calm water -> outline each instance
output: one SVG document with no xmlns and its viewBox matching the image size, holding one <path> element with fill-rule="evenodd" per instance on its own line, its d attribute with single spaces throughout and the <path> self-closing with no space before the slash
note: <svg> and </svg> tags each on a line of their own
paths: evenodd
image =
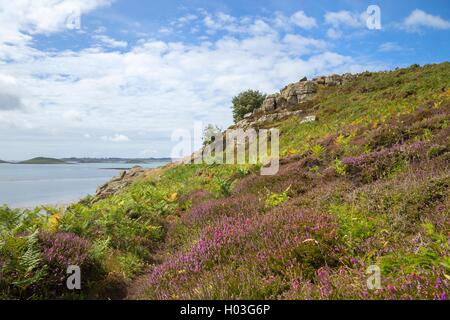
<svg viewBox="0 0 450 320">
<path fill-rule="evenodd" d="M 133 164 L 120 164 L 103 163 L 99 164 L 78 164 L 56 165 L 26 165 L 0 164 L 0 205 L 6 204 L 12 207 L 24 207 L 29 208 L 40 205 L 51 204 L 56 205 L 67 204 L 76 201 L 89 194 L 94 194 L 98 186 L 108 181 L 114 176 L 118 175 L 121 171 L 116 169 L 122 168 L 125 169 L 134 166 Z M 166 164 L 163 162 L 155 162 L 150 164 L 140 164 L 140 166 L 147 168 L 153 168 Z"/>
</svg>

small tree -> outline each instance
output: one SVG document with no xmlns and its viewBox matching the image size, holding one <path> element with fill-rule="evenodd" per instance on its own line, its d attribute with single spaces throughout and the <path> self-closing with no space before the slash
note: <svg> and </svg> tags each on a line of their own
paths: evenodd
<svg viewBox="0 0 450 320">
<path fill-rule="evenodd" d="M 234 97 L 232 101 L 233 105 L 233 116 L 235 123 L 243 119 L 245 115 L 252 112 L 256 109 L 261 108 L 262 104 L 266 97 L 267 96 L 259 91 L 251 90 L 247 90 Z"/>
<path fill-rule="evenodd" d="M 209 124 L 204 128 L 203 133 L 203 145 L 206 146 L 210 144 L 214 141 L 214 137 L 217 135 L 219 135 L 222 133 L 222 129 L 219 126 L 211 124 Z"/>
</svg>

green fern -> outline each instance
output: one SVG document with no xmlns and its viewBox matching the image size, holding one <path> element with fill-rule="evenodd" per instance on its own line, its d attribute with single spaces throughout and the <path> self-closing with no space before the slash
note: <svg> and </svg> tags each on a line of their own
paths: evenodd
<svg viewBox="0 0 450 320">
<path fill-rule="evenodd" d="M 16 230 L 21 227 L 20 223 L 14 229 L 8 232 L 3 231 L 0 238 L 0 252 L 6 259 L 2 271 L 5 277 L 13 275 L 15 280 L 10 283 L 22 290 L 23 290 L 32 285 L 37 283 L 47 275 L 46 266 L 42 263 L 42 259 L 38 241 L 38 229 L 33 230 L 29 230 L 29 235 L 20 237 L 17 237 Z"/>
<path fill-rule="evenodd" d="M 36 230 L 27 237 L 27 246 L 25 251 L 22 255 L 19 260 L 19 265 L 21 270 L 23 270 L 27 275 L 37 268 L 42 260 L 40 251 L 38 247 L 38 230 Z"/>
</svg>

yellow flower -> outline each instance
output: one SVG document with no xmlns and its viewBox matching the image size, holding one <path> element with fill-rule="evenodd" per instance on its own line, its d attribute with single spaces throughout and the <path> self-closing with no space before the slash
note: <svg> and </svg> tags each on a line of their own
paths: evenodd
<svg viewBox="0 0 450 320">
<path fill-rule="evenodd" d="M 446 89 L 448 90 L 445 92 L 445 95 L 450 97 L 450 89 Z"/>
<path fill-rule="evenodd" d="M 56 213 L 49 217 L 48 224 L 48 230 L 51 232 L 56 232 L 58 228 L 59 223 L 61 219 L 61 215 L 60 213 Z"/>
<path fill-rule="evenodd" d="M 150 231 L 159 231 L 161 228 L 161 226 L 157 226 L 150 225 L 146 226 L 146 229 Z"/>
<path fill-rule="evenodd" d="M 298 152 L 299 151 L 294 148 L 289 148 L 287 152 L 289 156 L 290 155 L 294 155 L 298 153 Z"/>
<path fill-rule="evenodd" d="M 173 193 L 168 197 L 168 201 L 171 202 L 172 202 L 176 201 L 177 197 L 177 193 L 175 193 L 177 192 Z"/>
</svg>

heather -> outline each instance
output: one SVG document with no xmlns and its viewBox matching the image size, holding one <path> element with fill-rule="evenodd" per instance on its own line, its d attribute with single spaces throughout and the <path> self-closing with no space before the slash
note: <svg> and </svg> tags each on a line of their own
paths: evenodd
<svg viewBox="0 0 450 320">
<path fill-rule="evenodd" d="M 281 152 L 280 171 L 275 176 L 260 176 L 260 165 L 170 165 L 155 171 L 113 196 L 103 199 L 88 198 L 64 210 L 45 208 L 23 211 L 0 207 L 0 297 L 5 298 L 222 299 L 448 299 L 450 292 L 450 165 L 450 63 L 375 73 L 362 73 L 350 82 L 341 86 L 322 88 L 308 105 L 308 112 L 317 115 L 319 121 L 301 124 L 296 116 L 274 123 L 265 123 L 260 127 L 279 127 Z M 79 264 L 84 272 L 82 292 L 68 293 L 61 282 L 67 264 Z M 372 290 L 367 287 L 367 267 L 378 265 L 381 271 L 381 288 Z"/>
</svg>

